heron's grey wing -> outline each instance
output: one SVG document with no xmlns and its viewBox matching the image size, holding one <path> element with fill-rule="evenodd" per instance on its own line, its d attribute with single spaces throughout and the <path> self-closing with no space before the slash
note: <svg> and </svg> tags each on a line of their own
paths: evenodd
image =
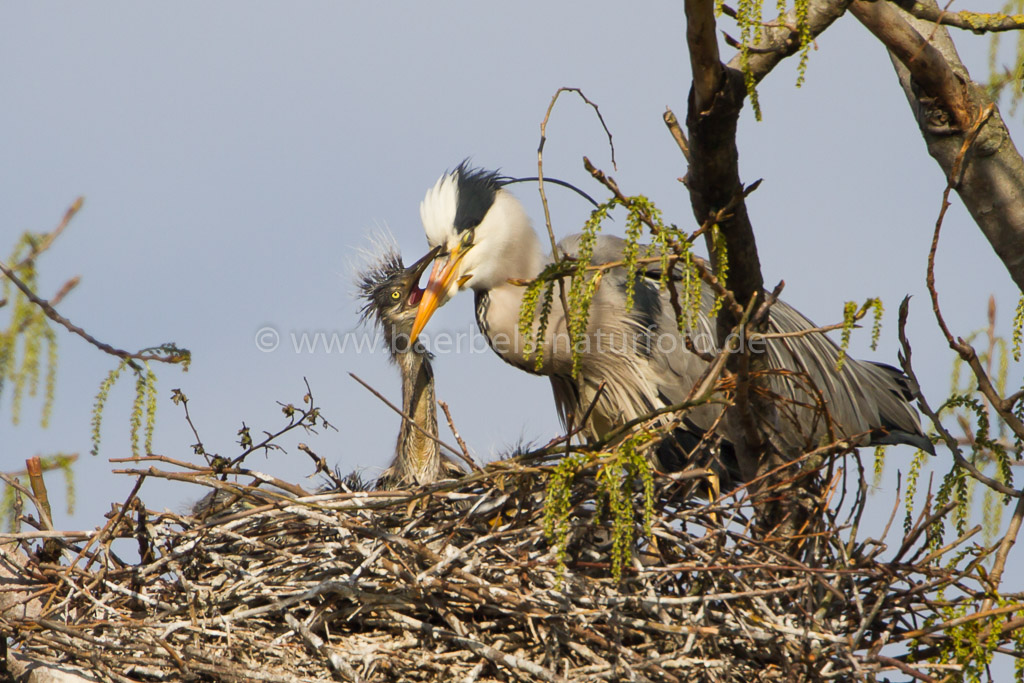
<svg viewBox="0 0 1024 683">
<path fill-rule="evenodd" d="M 810 333 L 803 336 L 769 339 L 766 347 L 770 366 L 775 369 L 804 372 L 825 402 L 837 436 L 850 437 L 865 434 L 859 441 L 863 444 L 909 444 L 934 454 L 932 443 L 921 432 L 918 415 L 910 403 L 914 400 L 914 391 L 909 379 L 894 367 L 846 357 L 842 369 L 836 370 L 839 353 L 839 346 L 824 333 Z M 811 329 L 817 326 L 781 300 L 771 307 L 769 330 L 773 332 L 790 333 Z M 777 375 L 772 378 L 773 390 L 785 398 L 814 404 L 818 399 L 803 387 L 807 384 L 796 380 L 791 376 Z M 803 429 L 819 436 L 825 433 L 824 424 L 814 428 L 808 422 L 810 411 L 804 411 Z"/>
<path fill-rule="evenodd" d="M 907 443 L 933 454 L 933 446 L 921 430 L 918 416 L 911 406 L 914 391 L 906 377 L 896 368 L 847 357 L 841 370 L 836 370 L 840 347 L 824 333 L 810 333 L 803 336 L 767 340 L 766 349 L 772 391 L 782 399 L 779 431 L 788 450 L 814 445 L 828 430 L 817 407 L 822 401 L 837 437 L 864 434 L 859 443 Z M 629 315 L 651 332 L 648 358 L 649 381 L 657 387 L 658 398 L 668 405 L 682 401 L 708 364 L 684 347 L 668 292 L 656 290 L 659 267 L 649 265 L 635 283 L 635 304 Z M 708 287 L 702 285 L 698 312 L 688 333 L 694 345 L 702 351 L 716 352 L 718 347 L 712 308 L 715 297 Z M 792 333 L 813 330 L 816 326 L 791 306 L 780 300 L 771 308 L 769 332 Z M 614 237 L 599 237 L 594 250 L 594 263 L 621 260 L 626 242 Z M 625 307 L 625 268 L 615 268 L 605 276 Z M 697 409 L 686 416 L 698 429 L 708 429 L 718 411 Z M 673 269 L 678 279 L 683 275 L 680 265 Z"/>
<path fill-rule="evenodd" d="M 627 273 L 625 268 L 617 267 L 604 272 L 603 279 L 592 300 L 588 322 L 588 353 L 582 358 L 584 385 L 573 395 L 574 382 L 552 378 L 557 403 L 581 402 L 583 411 L 587 409 L 600 384 L 604 384 L 601 398 L 594 408 L 597 418 L 610 426 L 644 415 L 660 407 L 683 401 L 695 381 L 705 370 L 706 362 L 686 349 L 676 324 L 668 293 L 658 289 L 656 271 L 653 276 L 645 269 L 634 273 L 634 301 L 632 309 L 626 310 Z M 626 242 L 620 237 L 600 235 L 595 240 L 591 262 L 597 264 L 621 261 Z M 711 427 L 719 411 L 710 407 L 702 407 L 689 412 L 686 417 L 694 433 L 701 433 Z M 559 242 L 559 249 L 571 257 L 577 256 L 581 235 L 572 235 Z M 714 336 L 705 314 L 697 318 L 700 335 L 713 343 Z M 703 308 L 710 309 L 712 301 L 709 297 Z"/>
<path fill-rule="evenodd" d="M 685 400 L 693 385 L 703 375 L 708 363 L 689 350 L 681 333 L 669 292 L 659 288 L 660 268 L 654 264 L 643 267 L 636 272 L 633 283 L 634 295 L 633 307 L 624 316 L 627 284 L 625 268 L 619 267 L 607 271 L 598 292 L 605 291 L 605 301 L 618 310 L 620 317 L 626 318 L 637 336 L 636 355 L 644 362 L 646 379 L 654 386 L 659 405 L 672 405 Z M 714 321 L 710 314 L 715 299 L 708 288 L 702 287 L 697 315 L 691 320 L 687 333 L 697 349 L 713 353 L 717 349 Z M 616 236 L 597 236 L 592 261 L 596 264 L 622 260 L 626 241 Z M 704 417 L 693 416 L 702 430 L 708 428 L 719 411 L 711 409 L 703 411 Z M 580 236 L 575 235 L 562 241 L 576 245 Z M 677 278 L 682 276 L 682 266 L 676 266 L 673 273 Z M 685 300 L 680 300 L 679 306 L 689 306 Z M 641 245 L 641 253 L 647 245 Z"/>
<path fill-rule="evenodd" d="M 605 273 L 600 287 L 596 290 L 589 309 L 585 348 L 581 348 L 579 382 L 572 378 L 572 348 L 567 342 L 547 351 L 552 369 L 551 378 L 556 404 L 562 417 L 579 416 L 592 406 L 589 432 L 596 438 L 621 423 L 649 412 L 661 405 L 645 378 L 643 363 L 634 351 L 635 344 L 643 341 L 647 333 L 646 327 L 637 321 L 637 316 L 625 315 L 622 295 L 625 270 L 617 268 Z M 598 235 L 595 241 L 591 263 L 603 263 L 621 260 L 625 241 L 614 236 Z M 568 339 L 562 306 L 556 304 L 552 308 L 549 331 Z M 558 245 L 559 251 L 572 258 L 578 258 L 581 235 L 566 236 Z"/>
<path fill-rule="evenodd" d="M 840 437 L 860 436 L 859 444 L 909 444 L 933 453 L 932 444 L 921 432 L 916 411 L 911 406 L 914 392 L 909 379 L 898 370 L 886 365 L 846 358 L 842 368 L 836 369 L 840 349 L 826 333 L 812 332 L 801 336 L 767 339 L 764 348 L 770 373 L 769 387 L 779 397 L 780 423 L 776 428 L 782 446 L 788 450 L 813 446 L 830 431 L 819 408 L 824 403 L 834 436 Z M 796 333 L 814 329 L 816 325 L 783 301 L 778 301 L 771 308 L 768 329 L 769 333 Z M 698 349 L 717 352 L 717 337 L 710 313 L 714 298 L 709 288 L 703 287 L 698 319 L 691 333 Z M 681 353 L 664 354 L 663 361 L 670 368 L 680 368 L 683 375 L 692 372 L 693 354 L 684 349 Z M 667 395 L 676 402 L 685 394 L 678 390 Z M 658 276 L 658 268 L 647 269 L 652 279 Z M 673 321 L 663 320 L 660 325 L 666 329 Z"/>
<path fill-rule="evenodd" d="M 707 362 L 687 349 L 668 290 L 659 289 L 659 268 L 642 267 L 633 276 L 633 306 L 627 310 L 627 273 L 624 267 L 607 270 L 594 298 L 598 314 L 592 313 L 588 331 L 592 339 L 599 332 L 598 340 L 612 345 L 590 362 L 605 364 L 598 371 L 609 387 L 616 388 L 615 407 L 602 406 L 610 423 L 649 414 L 654 409 L 683 402 L 708 367 Z M 718 448 L 699 451 L 708 461 L 694 461 L 695 449 L 722 416 L 723 406 L 707 403 L 664 418 L 665 424 L 679 420 L 671 430 L 670 438 L 662 439 L 655 449 L 660 467 L 667 471 L 680 470 L 687 466 L 710 466 L 717 472 L 724 488 L 744 479 L 734 447 L 726 441 Z M 709 291 L 700 290 L 699 314 L 689 321 L 688 335 L 698 349 L 713 351 L 715 343 L 713 320 L 708 316 L 714 301 Z M 594 264 L 622 261 L 626 241 L 613 236 L 599 236 L 595 242 L 592 260 Z M 578 243 L 578 236 L 562 241 L 570 254 Z M 686 305 L 685 296 L 678 300 L 677 304 Z M 647 250 L 641 245 L 641 255 Z M 677 275 L 685 275 L 677 268 Z"/>
<path fill-rule="evenodd" d="M 582 386 L 551 372 L 560 412 L 578 414 L 589 406 L 602 382 L 605 390 L 595 405 L 596 433 L 659 407 L 683 402 L 708 365 L 685 346 L 668 291 L 658 290 L 659 268 L 653 265 L 634 275 L 634 307 L 626 312 L 626 270 L 620 267 L 607 270 L 592 302 L 588 324 L 589 352 L 583 355 Z M 791 453 L 813 446 L 829 432 L 839 437 L 858 437 L 858 444 L 908 443 L 931 452 L 931 446 L 920 430 L 905 376 L 893 368 L 849 359 L 837 371 L 838 347 L 825 333 L 813 332 L 800 336 L 768 339 L 765 347 L 770 389 L 778 398 L 779 413 L 774 435 L 783 451 Z M 717 352 L 712 291 L 702 284 L 698 312 L 687 333 L 700 351 Z M 771 309 L 769 332 L 790 333 L 814 329 L 815 325 L 784 302 L 777 302 Z M 613 236 L 597 236 L 591 263 L 622 261 L 625 240 Z M 710 429 L 721 410 L 714 406 L 702 406 L 686 412 L 684 425 L 695 434 Z M 573 235 L 560 242 L 560 248 L 571 257 L 577 254 L 581 235 Z M 736 436 L 727 419 L 723 430 L 727 438 Z M 572 355 L 566 347 L 562 362 Z M 677 265 L 674 276 L 685 276 Z M 827 409 L 828 424 L 821 408 Z"/>
</svg>

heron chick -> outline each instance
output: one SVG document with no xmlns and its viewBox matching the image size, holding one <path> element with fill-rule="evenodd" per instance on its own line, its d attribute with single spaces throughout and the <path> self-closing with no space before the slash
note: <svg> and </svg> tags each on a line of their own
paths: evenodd
<svg viewBox="0 0 1024 683">
<path fill-rule="evenodd" d="M 361 311 L 362 320 L 372 320 L 382 331 L 390 358 L 400 369 L 402 382 L 402 420 L 393 461 L 378 480 L 378 488 L 391 489 L 411 485 L 425 485 L 446 477 L 461 475 L 463 470 L 441 454 L 439 446 L 434 381 L 429 354 L 421 343 L 410 344 L 411 332 L 423 291 L 418 285 L 421 275 L 437 255 L 438 249 L 434 249 L 410 267 L 405 268 L 402 259 L 393 246 L 387 245 L 375 263 L 360 274 L 358 282 L 359 297 L 365 301 Z"/>
</svg>

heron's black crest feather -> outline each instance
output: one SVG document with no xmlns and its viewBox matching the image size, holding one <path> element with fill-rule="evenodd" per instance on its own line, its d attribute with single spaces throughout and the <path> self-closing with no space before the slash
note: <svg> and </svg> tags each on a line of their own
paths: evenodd
<svg viewBox="0 0 1024 683">
<path fill-rule="evenodd" d="M 457 167 L 453 173 L 457 175 L 458 199 L 454 223 L 454 227 L 458 233 L 477 227 L 493 205 L 497 191 L 512 179 L 504 176 L 498 170 L 494 171 L 470 167 L 468 158 Z"/>
</svg>

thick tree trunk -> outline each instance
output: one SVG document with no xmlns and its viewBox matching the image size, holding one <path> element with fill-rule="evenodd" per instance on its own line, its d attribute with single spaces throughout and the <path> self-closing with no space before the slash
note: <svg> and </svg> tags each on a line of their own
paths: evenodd
<svg viewBox="0 0 1024 683">
<path fill-rule="evenodd" d="M 967 130 L 957 110 L 964 110 L 972 123 L 988 106 L 993 106 L 992 114 L 980 129 L 977 140 L 967 156 L 959 178 L 954 179 L 954 187 L 964 204 L 1019 288 L 1024 292 L 1024 163 L 1007 130 L 997 108 L 982 87 L 972 81 L 958 54 L 946 28 L 917 19 L 889 3 L 856 1 L 851 8 L 856 17 L 887 46 L 899 79 L 929 151 L 948 178 L 961 151 Z M 936 79 L 931 77 L 937 69 L 922 71 L 918 65 L 922 60 L 911 59 L 923 54 L 919 46 L 928 43 L 928 52 L 941 58 L 958 81 L 960 92 L 950 95 L 936 89 Z M 894 25 L 903 30 L 892 32 Z M 907 63 L 915 68 L 913 75 Z"/>
<path fill-rule="evenodd" d="M 744 309 L 753 299 L 764 300 L 764 285 L 753 227 L 746 208 L 740 174 L 736 136 L 738 119 L 747 95 L 743 73 L 731 63 L 726 67 L 720 62 L 712 0 L 686 0 L 687 38 L 693 79 L 686 120 L 689 137 L 689 167 L 686 181 L 693 211 L 699 225 L 716 215 L 728 266 L 723 283 Z M 758 385 L 765 382 L 767 364 L 763 355 L 748 347 L 731 354 L 725 364 L 736 378 L 733 403 L 725 422 L 744 479 L 760 481 L 753 490 L 771 489 L 788 493 L 756 501 L 760 525 L 765 532 L 789 539 L 812 518 L 816 503 L 811 479 L 795 478 L 793 469 L 782 467 L 801 453 L 787 452 L 787 446 L 775 442 L 781 419 L 768 391 L 758 391 Z M 750 62 L 758 81 L 782 59 L 798 51 L 800 42 L 789 28 L 766 30 L 764 41 L 755 52 L 756 62 Z M 848 2 L 812 2 L 809 15 L 813 36 L 821 32 L 843 13 Z M 718 315 L 716 332 L 721 349 L 741 321 L 735 311 L 724 305 Z M 721 277 L 719 245 L 709 231 L 704 234 L 715 269 Z M 730 206 L 725 217 L 718 213 Z"/>
</svg>

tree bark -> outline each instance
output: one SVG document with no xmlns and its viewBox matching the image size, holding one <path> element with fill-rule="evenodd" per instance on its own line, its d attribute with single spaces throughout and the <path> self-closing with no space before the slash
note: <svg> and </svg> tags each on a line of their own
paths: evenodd
<svg viewBox="0 0 1024 683">
<path fill-rule="evenodd" d="M 929 152 L 948 178 L 962 147 L 969 124 L 987 107 L 994 104 L 982 87 L 972 81 L 958 54 L 946 28 L 916 18 L 888 3 L 857 0 L 852 13 L 888 47 L 894 66 Z M 1024 163 L 996 107 L 991 116 L 981 129 L 977 140 L 967 156 L 959 178 L 953 178 L 953 187 L 1020 290 L 1024 293 Z M 959 82 L 969 121 L 967 126 L 958 120 L 956 97 L 935 90 L 935 83 L 923 78 L 913 58 L 926 54 L 919 47 L 928 44 L 927 54 L 940 56 Z M 881 24 L 887 25 L 889 30 L 883 32 Z M 935 7 L 933 0 L 929 0 L 928 5 Z"/>
<path fill-rule="evenodd" d="M 795 11 L 789 11 L 770 26 L 765 26 L 762 39 L 753 45 L 748 60 L 748 65 L 756 83 L 760 83 L 781 61 L 797 52 L 800 48 L 799 37 L 793 29 L 798 21 Z M 846 12 L 852 0 L 811 0 L 808 7 L 807 22 L 812 38 L 817 37 Z M 741 57 L 738 53 L 728 62 L 728 67 L 739 71 L 741 67 Z"/>
<path fill-rule="evenodd" d="M 712 0 L 686 0 L 687 36 L 693 80 L 689 96 L 686 121 L 689 135 L 689 168 L 686 181 L 698 225 L 728 206 L 733 208 L 717 224 L 725 247 L 722 255 L 710 229 L 704 235 L 715 270 L 742 308 L 756 300 L 755 311 L 764 299 L 764 285 L 754 231 L 746 207 L 740 175 L 736 137 L 738 120 L 747 93 L 742 70 L 720 63 Z M 750 388 L 761 383 L 767 366 L 763 354 L 744 347 L 729 355 L 725 366 L 736 376 L 733 404 L 726 418 L 726 429 L 745 480 L 761 480 L 756 489 L 781 485 L 788 494 L 756 501 L 760 527 L 769 535 L 777 531 L 779 538 L 789 538 L 810 519 L 815 505 L 808 480 L 793 483 L 793 472 L 779 467 L 801 454 L 788 452 L 771 438 L 779 426 L 778 409 L 767 393 Z M 798 51 L 799 41 L 788 28 L 766 31 L 765 41 L 752 56 L 758 81 L 785 57 Z M 815 36 L 845 11 L 846 3 L 812 2 Z M 716 335 L 721 349 L 741 321 L 729 306 L 718 311 Z M 765 325 L 769 316 L 762 316 L 759 325 Z M 723 278 L 723 255 L 728 264 Z"/>
</svg>

